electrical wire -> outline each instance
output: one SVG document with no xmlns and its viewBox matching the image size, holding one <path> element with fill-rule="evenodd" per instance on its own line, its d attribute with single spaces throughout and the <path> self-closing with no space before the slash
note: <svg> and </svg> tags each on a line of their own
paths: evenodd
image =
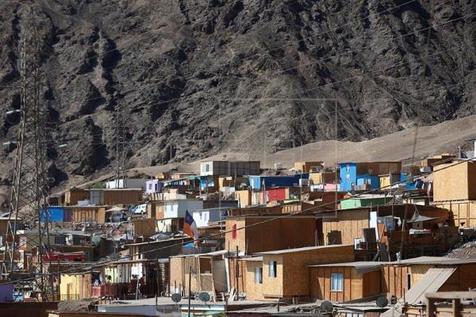
<svg viewBox="0 0 476 317">
<path fill-rule="evenodd" d="M 215 237 L 221 237 L 229 233 L 244 230 L 251 227 L 255 227 L 281 219 L 290 218 L 307 213 L 311 211 L 324 211 L 322 207 L 333 205 L 337 203 L 333 201 L 319 206 L 307 208 L 299 212 L 272 217 L 263 221 L 258 222 L 222 232 L 218 234 L 208 236 L 204 238 L 199 238 L 195 240 L 202 241 Z M 42 275 L 53 275 L 73 273 L 77 274 L 90 272 L 94 269 L 103 267 L 109 264 L 120 264 L 119 260 L 115 259 L 111 260 L 99 261 L 83 270 L 76 269 L 70 270 L 64 270 L 59 272 L 49 273 L 45 273 Z M 178 243 L 156 248 L 155 248 L 129 255 L 131 257 L 142 255 L 167 249 L 180 246 L 183 246 L 192 242 L 192 238 L 183 237 L 183 240 L 188 240 L 185 242 Z M 395 182 L 377 189 L 372 189 L 355 195 L 355 197 L 393 187 L 400 184 L 406 184 L 423 176 L 419 175 L 416 175 L 404 180 Z M 475 161 L 475 159 L 469 159 L 460 161 L 433 171 L 429 174 L 434 174 L 452 167 L 469 162 Z M 13 280 L 0 284 L 16 283 L 24 281 L 35 280 L 37 277 L 26 278 Z M 152 241 L 149 243 L 161 242 L 160 241 Z M 346 199 L 339 199 L 338 202 L 345 200 Z M 447 159 L 442 160 L 446 163 Z"/>
</svg>

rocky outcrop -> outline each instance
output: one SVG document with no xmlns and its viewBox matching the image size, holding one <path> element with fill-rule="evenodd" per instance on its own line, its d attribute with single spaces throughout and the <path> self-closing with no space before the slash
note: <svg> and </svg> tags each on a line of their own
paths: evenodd
<svg viewBox="0 0 476 317">
<path fill-rule="evenodd" d="M 124 108 L 130 165 L 148 165 L 199 158 L 225 149 L 248 151 L 274 151 L 324 139 L 362 140 L 390 133 L 414 125 L 431 124 L 475 113 L 475 29 L 476 2 L 472 1 L 437 2 L 433 1 L 361 0 L 352 2 L 340 0 L 237 0 L 137 1 L 113 0 L 107 1 L 37 0 L 38 19 L 42 20 L 43 67 L 47 78 L 44 102 L 48 103 L 57 144 L 65 142 L 69 145 L 57 154 L 64 164 L 57 163 L 54 173 L 89 175 L 109 167 L 115 160 L 113 146 L 113 111 Z M 0 103 L 3 113 L 18 107 L 19 86 L 18 55 L 19 26 L 22 18 L 20 4 L 4 0 L 0 5 L 0 37 L 3 44 L 0 49 Z M 4 141 L 14 138 L 18 119 L 2 116 L 2 137 Z"/>
</svg>

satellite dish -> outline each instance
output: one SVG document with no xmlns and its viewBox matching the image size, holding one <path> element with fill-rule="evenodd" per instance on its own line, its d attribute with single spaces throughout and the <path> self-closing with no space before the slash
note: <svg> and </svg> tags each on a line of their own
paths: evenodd
<svg viewBox="0 0 476 317">
<path fill-rule="evenodd" d="M 327 301 L 324 301 L 322 302 L 320 307 L 322 311 L 327 312 L 332 312 L 333 310 L 333 304 L 331 302 Z"/>
<path fill-rule="evenodd" d="M 376 305 L 379 307 L 383 308 L 387 306 L 389 302 L 387 298 L 383 296 L 376 298 Z"/>
<path fill-rule="evenodd" d="M 205 303 L 210 301 L 210 294 L 207 292 L 202 292 L 200 293 L 199 293 L 198 297 L 201 301 L 205 302 Z"/>
<path fill-rule="evenodd" d="M 173 302 L 177 303 L 181 301 L 182 298 L 180 294 L 178 293 L 173 293 L 171 297 Z"/>
</svg>

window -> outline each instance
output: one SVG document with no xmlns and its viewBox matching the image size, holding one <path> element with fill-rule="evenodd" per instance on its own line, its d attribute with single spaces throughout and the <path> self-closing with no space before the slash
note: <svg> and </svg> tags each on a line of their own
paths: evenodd
<svg viewBox="0 0 476 317">
<path fill-rule="evenodd" d="M 262 274 L 262 269 L 263 271 L 262 267 L 259 267 L 255 268 L 255 283 L 257 284 L 261 284 L 263 283 Z"/>
<path fill-rule="evenodd" d="M 205 172 L 209 172 L 210 170 L 210 165 L 209 164 L 205 164 Z"/>
<path fill-rule="evenodd" d="M 343 273 L 332 273 L 331 276 L 331 291 L 343 291 Z"/>
<path fill-rule="evenodd" d="M 269 264 L 269 277 L 274 278 L 278 277 L 277 276 L 277 262 L 275 261 L 270 261 Z"/>
</svg>

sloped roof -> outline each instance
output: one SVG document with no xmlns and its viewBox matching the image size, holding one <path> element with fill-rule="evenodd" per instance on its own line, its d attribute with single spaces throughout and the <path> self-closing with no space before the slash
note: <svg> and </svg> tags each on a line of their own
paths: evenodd
<svg viewBox="0 0 476 317">
<path fill-rule="evenodd" d="M 437 292 L 440 288 L 450 277 L 456 270 L 453 266 L 448 268 L 430 268 L 415 286 L 414 286 L 406 293 L 405 297 L 407 304 L 414 305 L 426 302 L 425 294 L 430 293 Z"/>
</svg>

